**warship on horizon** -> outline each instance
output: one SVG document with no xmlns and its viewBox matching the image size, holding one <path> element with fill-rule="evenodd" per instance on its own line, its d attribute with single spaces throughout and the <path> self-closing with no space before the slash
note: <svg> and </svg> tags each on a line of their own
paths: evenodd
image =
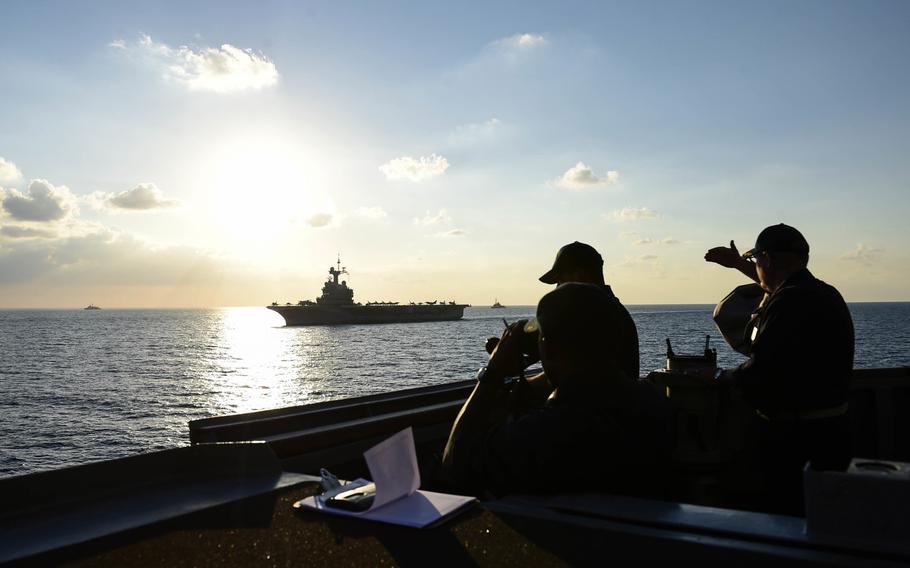
<svg viewBox="0 0 910 568">
<path fill-rule="evenodd" d="M 459 320 L 463 317 L 463 310 L 469 304 L 459 304 L 453 301 L 445 303 L 436 301 L 416 304 L 412 301 L 407 305 L 400 305 L 396 302 L 369 302 L 365 305 L 353 302 L 353 289 L 348 286 L 346 281 L 339 282 L 339 275 L 349 273 L 341 266 L 339 255 L 336 267 L 329 267 L 330 278 L 324 283 L 322 294 L 316 301 L 303 300 L 295 304 L 289 303 L 282 305 L 274 301 L 268 308 L 280 314 L 285 320 L 286 326 L 388 323 L 404 323 Z"/>
</svg>

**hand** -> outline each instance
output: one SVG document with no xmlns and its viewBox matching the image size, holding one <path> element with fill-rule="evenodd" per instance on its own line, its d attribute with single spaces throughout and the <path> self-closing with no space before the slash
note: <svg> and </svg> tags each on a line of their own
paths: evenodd
<svg viewBox="0 0 910 568">
<path fill-rule="evenodd" d="M 743 260 L 740 255 L 736 246 L 732 239 L 729 248 L 725 247 L 715 247 L 708 250 L 703 258 L 709 262 L 713 262 L 725 267 L 732 268 L 739 268 Z"/>
<path fill-rule="evenodd" d="M 488 372 L 502 378 L 518 374 L 524 367 L 524 359 L 521 349 L 521 337 L 524 333 L 523 328 L 527 321 L 519 320 L 511 325 L 506 329 L 492 353 L 487 366 Z"/>
</svg>

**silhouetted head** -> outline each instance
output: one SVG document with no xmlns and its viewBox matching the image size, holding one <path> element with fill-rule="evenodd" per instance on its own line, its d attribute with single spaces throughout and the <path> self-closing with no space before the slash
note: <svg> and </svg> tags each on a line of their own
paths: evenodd
<svg viewBox="0 0 910 568">
<path fill-rule="evenodd" d="M 587 244 L 576 241 L 562 247 L 558 252 L 552 268 L 538 279 L 546 284 L 562 284 L 568 282 L 578 282 L 604 285 L 602 268 L 603 260 L 601 256 L 594 248 Z"/>
<path fill-rule="evenodd" d="M 768 292 L 772 292 L 791 275 L 795 272 L 807 266 L 809 257 L 809 244 L 803 236 L 797 229 L 782 223 L 765 228 L 758 236 L 754 247 L 741 256 L 755 263 L 758 277 L 762 288 Z"/>
<path fill-rule="evenodd" d="M 565 283 L 545 295 L 538 304 L 536 315 L 525 327 L 527 332 L 539 331 L 538 342 L 542 364 L 549 380 L 557 388 L 571 382 L 573 386 L 582 386 L 586 383 L 621 380 L 626 376 L 619 371 L 617 353 L 610 346 L 623 344 L 616 335 L 623 328 L 618 322 L 618 312 L 615 307 L 613 298 L 600 285 L 581 283 Z"/>
</svg>

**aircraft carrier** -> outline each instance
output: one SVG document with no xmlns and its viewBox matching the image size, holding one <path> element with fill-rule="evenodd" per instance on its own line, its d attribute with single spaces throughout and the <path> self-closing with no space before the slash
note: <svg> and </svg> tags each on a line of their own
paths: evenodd
<svg viewBox="0 0 910 568">
<path fill-rule="evenodd" d="M 295 303 L 281 304 L 274 302 L 267 308 L 279 313 L 285 320 L 287 326 L 389 323 L 404 323 L 458 320 L 462 318 L 464 309 L 469 305 L 453 302 L 441 302 L 435 301 L 418 303 L 400 304 L 396 302 L 369 302 L 365 304 L 355 303 L 353 299 L 353 289 L 348 286 L 346 281 L 339 281 L 340 275 L 349 273 L 341 265 L 339 256 L 337 266 L 328 268 L 330 277 L 325 283 L 322 289 L 322 295 L 314 301 L 304 300 Z"/>
</svg>

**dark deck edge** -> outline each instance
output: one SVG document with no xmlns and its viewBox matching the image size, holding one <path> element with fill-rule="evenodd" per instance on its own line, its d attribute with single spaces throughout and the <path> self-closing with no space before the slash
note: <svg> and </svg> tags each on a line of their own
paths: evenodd
<svg viewBox="0 0 910 568">
<path fill-rule="evenodd" d="M 283 471 L 274 451 L 265 443 L 238 443 L 234 444 L 203 444 L 0 480 L 0 503 L 4 504 L 0 518 L 0 563 L 8 562 L 163 521 L 308 481 L 319 480 L 313 476 Z"/>
</svg>

